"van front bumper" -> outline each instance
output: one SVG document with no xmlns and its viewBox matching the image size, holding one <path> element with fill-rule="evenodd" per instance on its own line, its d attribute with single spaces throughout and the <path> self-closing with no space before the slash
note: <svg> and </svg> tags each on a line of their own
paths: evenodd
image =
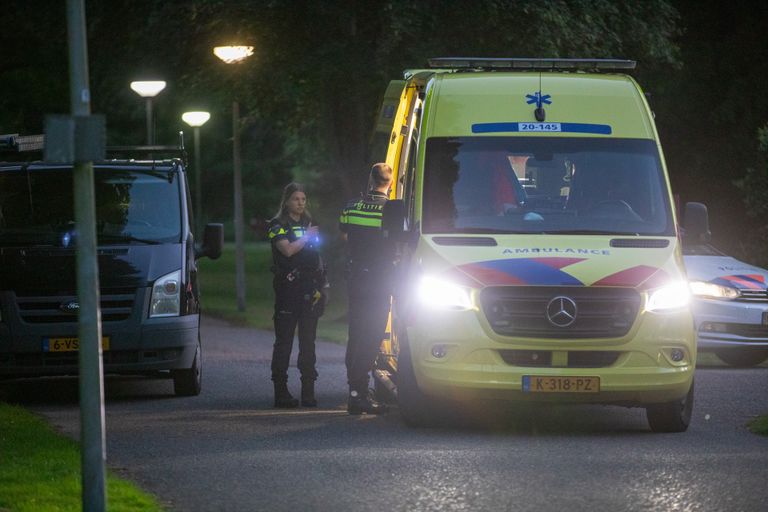
<svg viewBox="0 0 768 512">
<path fill-rule="evenodd" d="M 439 312 L 423 316 L 406 330 L 416 377 L 420 390 L 427 395 L 458 400 L 501 399 L 519 401 L 547 401 L 614 404 L 637 406 L 674 401 L 686 395 L 692 383 L 696 357 L 696 346 L 691 313 L 686 310 L 667 314 L 642 313 L 626 336 L 619 338 L 593 339 L 525 339 L 500 336 L 491 331 L 481 311 Z M 524 376 L 569 377 L 599 377 L 599 393 L 548 393 L 523 391 Z"/>
<path fill-rule="evenodd" d="M 104 373 L 150 373 L 191 367 L 196 351 L 198 340 L 199 315 L 148 319 L 135 327 L 128 322 L 104 323 L 101 336 L 109 338 L 109 349 L 103 352 Z M 28 326 L 22 334 L 14 334 L 13 339 L 8 329 L 0 325 L 0 376 L 15 377 L 64 375 L 78 374 L 78 352 L 47 352 L 43 350 L 43 339 L 53 337 L 77 337 L 77 325 L 56 324 Z"/>
</svg>

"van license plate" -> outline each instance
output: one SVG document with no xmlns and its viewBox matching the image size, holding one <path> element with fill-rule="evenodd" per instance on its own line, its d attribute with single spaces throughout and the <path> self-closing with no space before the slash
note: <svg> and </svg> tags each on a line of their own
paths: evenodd
<svg viewBox="0 0 768 512">
<path fill-rule="evenodd" d="M 79 339 L 76 337 L 52 337 L 50 338 L 44 338 L 42 342 L 42 348 L 43 352 L 75 352 L 79 350 Z M 110 341 L 109 337 L 102 337 L 102 350 L 109 350 L 110 345 Z"/>
<path fill-rule="evenodd" d="M 600 381 L 599 377 L 575 377 L 553 376 L 523 376 L 523 392 L 542 393 L 596 393 L 600 391 Z"/>
</svg>

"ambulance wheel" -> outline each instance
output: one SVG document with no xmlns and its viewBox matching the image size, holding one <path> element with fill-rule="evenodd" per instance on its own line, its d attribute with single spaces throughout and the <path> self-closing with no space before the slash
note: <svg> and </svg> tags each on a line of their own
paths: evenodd
<svg viewBox="0 0 768 512">
<path fill-rule="evenodd" d="M 691 418 L 694 399 L 694 385 L 692 384 L 687 395 L 681 399 L 671 402 L 660 404 L 656 404 L 646 407 L 646 413 L 647 419 L 652 431 L 660 433 L 674 433 L 687 431 Z"/>
<path fill-rule="evenodd" d="M 200 343 L 198 340 L 195 356 L 190 369 L 173 370 L 171 371 L 174 387 L 174 391 L 177 396 L 196 396 L 200 394 L 202 381 L 202 352 Z"/>
<path fill-rule="evenodd" d="M 409 343 L 401 336 L 400 349 L 398 360 L 397 387 L 397 400 L 401 417 L 407 425 L 414 427 L 427 427 L 435 425 L 438 411 L 434 400 L 424 395 L 419 388 L 415 376 Z"/>
<path fill-rule="evenodd" d="M 725 349 L 716 352 L 717 357 L 727 364 L 734 367 L 750 367 L 758 365 L 764 362 L 768 357 L 768 350 L 731 349 Z"/>
</svg>

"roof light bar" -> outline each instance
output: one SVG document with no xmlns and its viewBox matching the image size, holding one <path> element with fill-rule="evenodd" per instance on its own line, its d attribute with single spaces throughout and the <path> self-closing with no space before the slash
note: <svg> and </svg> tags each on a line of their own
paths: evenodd
<svg viewBox="0 0 768 512">
<path fill-rule="evenodd" d="M 431 68 L 480 69 L 518 69 L 541 70 L 598 70 L 621 69 L 634 69 L 637 61 L 616 59 L 572 59 L 550 58 L 484 58 L 462 57 L 429 58 L 428 63 Z"/>
</svg>

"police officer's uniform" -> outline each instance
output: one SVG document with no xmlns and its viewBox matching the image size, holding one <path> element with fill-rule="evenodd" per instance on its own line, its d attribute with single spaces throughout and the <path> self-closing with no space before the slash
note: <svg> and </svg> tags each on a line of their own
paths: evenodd
<svg viewBox="0 0 768 512">
<path fill-rule="evenodd" d="M 386 328 L 390 304 L 392 271 L 395 247 L 382 237 L 381 227 L 383 206 L 387 200 L 387 194 L 371 190 L 367 195 L 360 199 L 349 202 L 342 211 L 340 218 L 340 229 L 348 236 L 349 266 L 348 286 L 349 300 L 349 337 L 346 355 L 346 362 L 350 392 L 350 413 L 362 412 L 352 405 L 356 397 L 367 400 L 369 376 L 375 362 Z"/>
<path fill-rule="evenodd" d="M 297 365 L 301 375 L 303 396 L 306 388 L 313 388 L 313 384 L 317 377 L 315 347 L 316 330 L 318 317 L 322 315 L 324 304 L 323 288 L 327 286 L 320 256 L 315 243 L 309 242 L 297 253 L 288 258 L 277 249 L 276 245 L 281 239 L 293 242 L 304 235 L 309 226 L 307 221 L 294 221 L 289 218 L 286 222 L 274 218 L 269 225 L 268 235 L 272 246 L 275 300 L 274 324 L 276 339 L 274 346 L 271 369 L 276 391 L 276 406 L 292 407 L 289 401 L 293 401 L 285 386 L 295 331 L 298 324 L 299 352 Z M 282 404 L 279 403 L 281 393 L 284 399 Z"/>
</svg>

